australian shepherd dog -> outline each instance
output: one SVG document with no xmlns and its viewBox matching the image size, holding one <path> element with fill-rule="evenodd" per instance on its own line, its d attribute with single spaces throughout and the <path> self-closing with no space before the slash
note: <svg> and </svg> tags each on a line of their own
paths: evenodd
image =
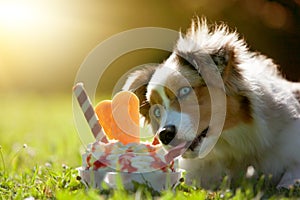
<svg viewBox="0 0 300 200">
<path fill-rule="evenodd" d="M 300 178 L 300 84 L 287 81 L 282 77 L 273 61 L 260 53 L 250 51 L 246 43 L 236 32 L 230 31 L 226 25 L 208 25 L 205 19 L 195 19 L 192 23 L 190 30 L 184 35 L 180 34 L 177 42 L 171 55 L 161 64 L 146 67 L 130 74 L 123 88 L 134 92 L 140 98 L 140 111 L 166 150 L 174 149 L 180 153 L 180 167 L 186 171 L 186 183 L 196 183 L 200 186 L 208 188 L 218 186 L 226 174 L 231 180 L 236 180 L 251 167 L 257 172 L 271 176 L 271 182 L 278 187 L 289 187 L 296 183 Z"/>
</svg>

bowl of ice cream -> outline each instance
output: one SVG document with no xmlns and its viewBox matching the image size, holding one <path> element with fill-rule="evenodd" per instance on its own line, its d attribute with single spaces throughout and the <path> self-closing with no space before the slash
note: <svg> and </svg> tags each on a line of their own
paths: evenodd
<svg viewBox="0 0 300 200">
<path fill-rule="evenodd" d="M 174 159 L 180 155 L 181 148 L 175 148 L 169 152 L 165 152 L 158 140 L 154 137 L 152 142 L 141 142 L 139 122 L 139 100 L 133 93 L 126 91 L 118 93 L 112 100 L 106 100 L 99 103 L 94 109 L 84 89 L 82 84 L 77 84 L 74 88 L 74 92 L 92 132 L 96 140 L 87 146 L 85 153 L 82 154 L 82 166 L 78 169 L 83 182 L 88 186 L 98 188 L 102 188 L 102 182 L 112 188 L 116 188 L 118 183 L 122 182 L 123 187 L 127 189 L 132 189 L 135 183 L 143 184 L 148 186 L 157 191 L 166 189 L 176 184 L 182 175 L 182 171 L 179 170 Z"/>
<path fill-rule="evenodd" d="M 156 191 L 160 191 L 164 189 L 169 188 L 176 184 L 182 175 L 182 171 L 178 170 L 178 166 L 173 160 L 169 161 L 166 159 L 165 154 L 160 144 L 156 144 L 144 142 L 138 143 L 129 143 L 125 145 L 116 141 L 111 141 L 107 143 L 99 142 L 95 142 L 89 146 L 84 154 L 82 154 L 82 166 L 79 170 L 82 180 L 86 185 L 101 189 L 103 182 L 112 188 L 116 188 L 120 180 L 125 189 L 133 189 L 135 183 L 143 184 L 148 186 Z"/>
</svg>

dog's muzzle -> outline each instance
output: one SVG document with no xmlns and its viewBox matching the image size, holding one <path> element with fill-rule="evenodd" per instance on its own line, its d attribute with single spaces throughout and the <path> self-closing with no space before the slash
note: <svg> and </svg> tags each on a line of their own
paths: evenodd
<svg viewBox="0 0 300 200">
<path fill-rule="evenodd" d="M 171 145 L 173 144 L 171 143 L 176 143 L 172 145 L 175 146 L 174 145 L 176 146 L 178 142 L 175 138 L 177 131 L 176 127 L 173 125 L 167 125 L 161 129 L 159 133 L 159 138 L 161 142 L 165 145 Z M 191 151 L 195 151 L 193 150 L 199 145 L 203 138 L 205 138 L 209 129 L 209 127 L 207 127 L 199 134 L 197 134 L 197 135 L 193 141 L 191 141 L 189 146 L 188 147 Z"/>
</svg>

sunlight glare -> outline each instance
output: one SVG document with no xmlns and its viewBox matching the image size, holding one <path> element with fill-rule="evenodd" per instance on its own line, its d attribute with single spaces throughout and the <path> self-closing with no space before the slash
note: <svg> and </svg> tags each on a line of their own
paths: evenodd
<svg viewBox="0 0 300 200">
<path fill-rule="evenodd" d="M 40 16 L 37 9 L 34 6 L 34 5 L 22 3 L 14 1 L 8 1 L 4 2 L 0 2 L 0 25 L 5 27 L 3 28 L 14 29 L 24 28 L 24 26 L 29 27 L 36 25 Z"/>
<path fill-rule="evenodd" d="M 68 65 L 64 63 L 59 65 L 63 61 L 68 60 L 69 56 L 64 52 L 75 52 L 72 48 L 76 34 L 70 35 L 75 28 L 77 28 L 79 23 L 74 23 L 72 12 L 64 12 L 71 6 L 64 1 L 42 0 L 0 0 L 0 86 L 0 90 L 4 90 L 19 87 L 23 88 L 30 87 L 34 87 L 43 83 L 45 78 L 50 72 L 55 73 L 55 66 Z"/>
</svg>

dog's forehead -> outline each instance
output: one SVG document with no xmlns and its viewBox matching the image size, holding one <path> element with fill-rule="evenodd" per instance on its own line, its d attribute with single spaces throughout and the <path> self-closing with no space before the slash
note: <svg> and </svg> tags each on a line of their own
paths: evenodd
<svg viewBox="0 0 300 200">
<path fill-rule="evenodd" d="M 164 102 L 176 95 L 179 89 L 186 86 L 195 87 L 205 84 L 204 80 L 198 72 L 193 66 L 188 64 L 188 62 L 183 62 L 184 59 L 174 52 L 166 61 L 157 68 L 149 82 L 147 89 L 147 92 L 146 96 L 149 103 L 151 99 L 151 95 L 154 95 L 156 97 L 161 96 Z"/>
<path fill-rule="evenodd" d="M 174 77 L 174 75 L 178 73 L 172 68 L 168 66 L 163 65 L 155 71 L 148 85 L 147 89 L 147 93 L 146 95 L 149 102 L 161 104 L 169 102 L 169 99 L 166 93 L 167 88 L 169 87 L 167 83 L 170 78 L 170 77 Z"/>
</svg>

